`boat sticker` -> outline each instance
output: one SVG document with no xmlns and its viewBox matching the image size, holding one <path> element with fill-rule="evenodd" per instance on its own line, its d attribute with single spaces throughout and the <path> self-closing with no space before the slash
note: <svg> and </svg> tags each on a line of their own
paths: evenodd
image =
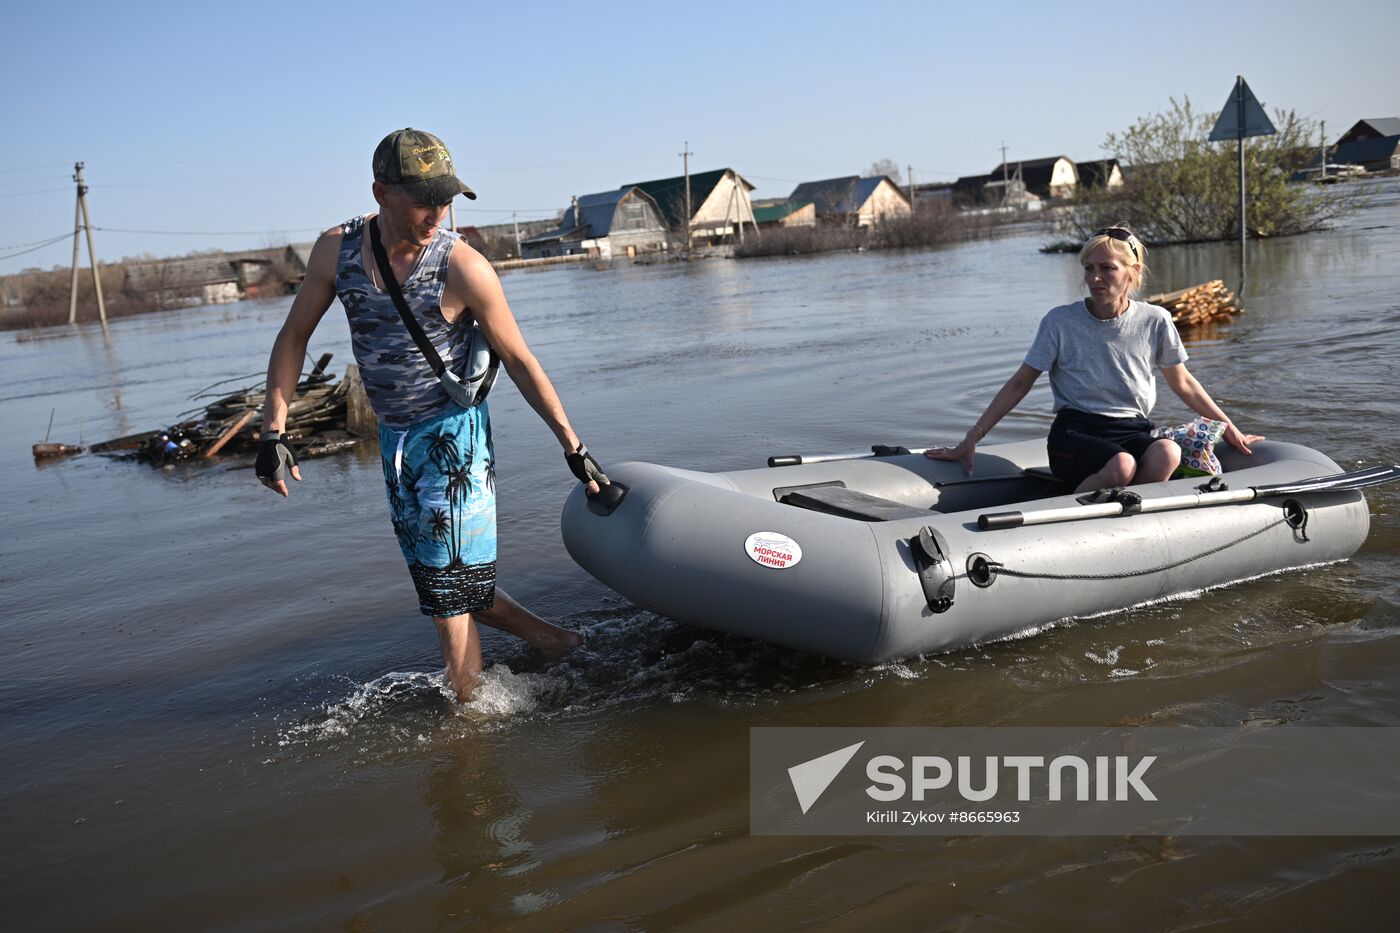
<svg viewBox="0 0 1400 933">
<path fill-rule="evenodd" d="M 778 569 L 786 569 L 797 564 L 802 558 L 801 548 L 794 540 L 785 535 L 775 532 L 758 532 L 748 536 L 745 542 L 746 553 L 752 560 L 761 565 Z"/>
</svg>

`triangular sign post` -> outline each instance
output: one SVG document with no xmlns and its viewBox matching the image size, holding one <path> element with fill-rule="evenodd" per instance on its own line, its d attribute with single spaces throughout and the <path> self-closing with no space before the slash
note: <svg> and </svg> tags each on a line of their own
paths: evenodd
<svg viewBox="0 0 1400 933">
<path fill-rule="evenodd" d="M 1239 292 L 1242 296 L 1246 288 L 1246 264 L 1245 251 L 1247 232 L 1246 219 L 1245 138 L 1252 136 L 1274 135 L 1278 132 L 1242 76 L 1237 76 L 1236 84 L 1208 138 L 1212 141 L 1236 140 L 1239 154 L 1240 285 Z"/>
<path fill-rule="evenodd" d="M 1256 136 L 1276 134 L 1277 130 L 1242 76 L 1237 76 L 1237 82 L 1208 138 L 1212 142 Z"/>
</svg>

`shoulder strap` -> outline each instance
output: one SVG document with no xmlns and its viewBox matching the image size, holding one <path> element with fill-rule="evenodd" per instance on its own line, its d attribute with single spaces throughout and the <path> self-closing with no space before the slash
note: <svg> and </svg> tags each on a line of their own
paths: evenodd
<svg viewBox="0 0 1400 933">
<path fill-rule="evenodd" d="M 442 378 L 446 368 L 440 356 L 410 311 L 403 296 L 400 286 L 393 272 L 386 252 L 382 244 L 376 215 L 369 223 L 371 246 L 380 272 L 389 293 L 405 325 L 418 348 L 438 378 Z"/>
</svg>

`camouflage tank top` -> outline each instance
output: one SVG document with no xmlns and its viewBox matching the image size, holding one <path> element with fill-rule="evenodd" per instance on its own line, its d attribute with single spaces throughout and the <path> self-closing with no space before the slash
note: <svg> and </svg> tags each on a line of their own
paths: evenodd
<svg viewBox="0 0 1400 933">
<path fill-rule="evenodd" d="M 448 397 L 402 321 L 391 296 L 371 283 L 363 260 L 368 217 L 362 215 L 344 223 L 336 276 L 336 292 L 347 314 L 354 350 L 367 396 L 380 422 L 398 430 L 434 418 L 457 405 Z M 462 375 L 472 322 L 465 314 L 452 324 L 443 319 L 440 304 L 445 285 L 450 252 L 460 236 L 440 227 L 401 286 L 407 305 L 449 370 Z"/>
</svg>

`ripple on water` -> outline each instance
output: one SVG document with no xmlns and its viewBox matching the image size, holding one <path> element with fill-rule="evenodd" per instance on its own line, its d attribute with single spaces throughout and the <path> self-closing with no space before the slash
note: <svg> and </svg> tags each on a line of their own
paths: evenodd
<svg viewBox="0 0 1400 933">
<path fill-rule="evenodd" d="M 704 702 L 723 707 L 754 707 L 815 687 L 840 693 L 867 690 L 875 684 L 914 681 L 977 668 L 1011 680 L 1033 674 L 1041 684 L 1092 682 L 1212 668 L 1265 644 L 1311 637 L 1313 615 L 1253 580 L 1177 596 L 1125 610 L 1061 622 L 1000 642 L 952 653 L 863 666 L 786 649 L 669 620 L 616 599 L 613 606 L 576 614 L 560 621 L 584 635 L 586 646 L 558 661 L 548 662 L 524 649 L 488 665 L 470 703 L 455 704 L 443 672 L 392 672 L 337 692 L 278 733 L 275 744 L 291 755 L 300 750 L 325 751 L 345 743 L 362 750 L 396 748 L 510 730 L 525 722 L 594 714 L 602 710 L 666 703 Z M 1213 624 L 1222 600 L 1235 608 Z"/>
</svg>

